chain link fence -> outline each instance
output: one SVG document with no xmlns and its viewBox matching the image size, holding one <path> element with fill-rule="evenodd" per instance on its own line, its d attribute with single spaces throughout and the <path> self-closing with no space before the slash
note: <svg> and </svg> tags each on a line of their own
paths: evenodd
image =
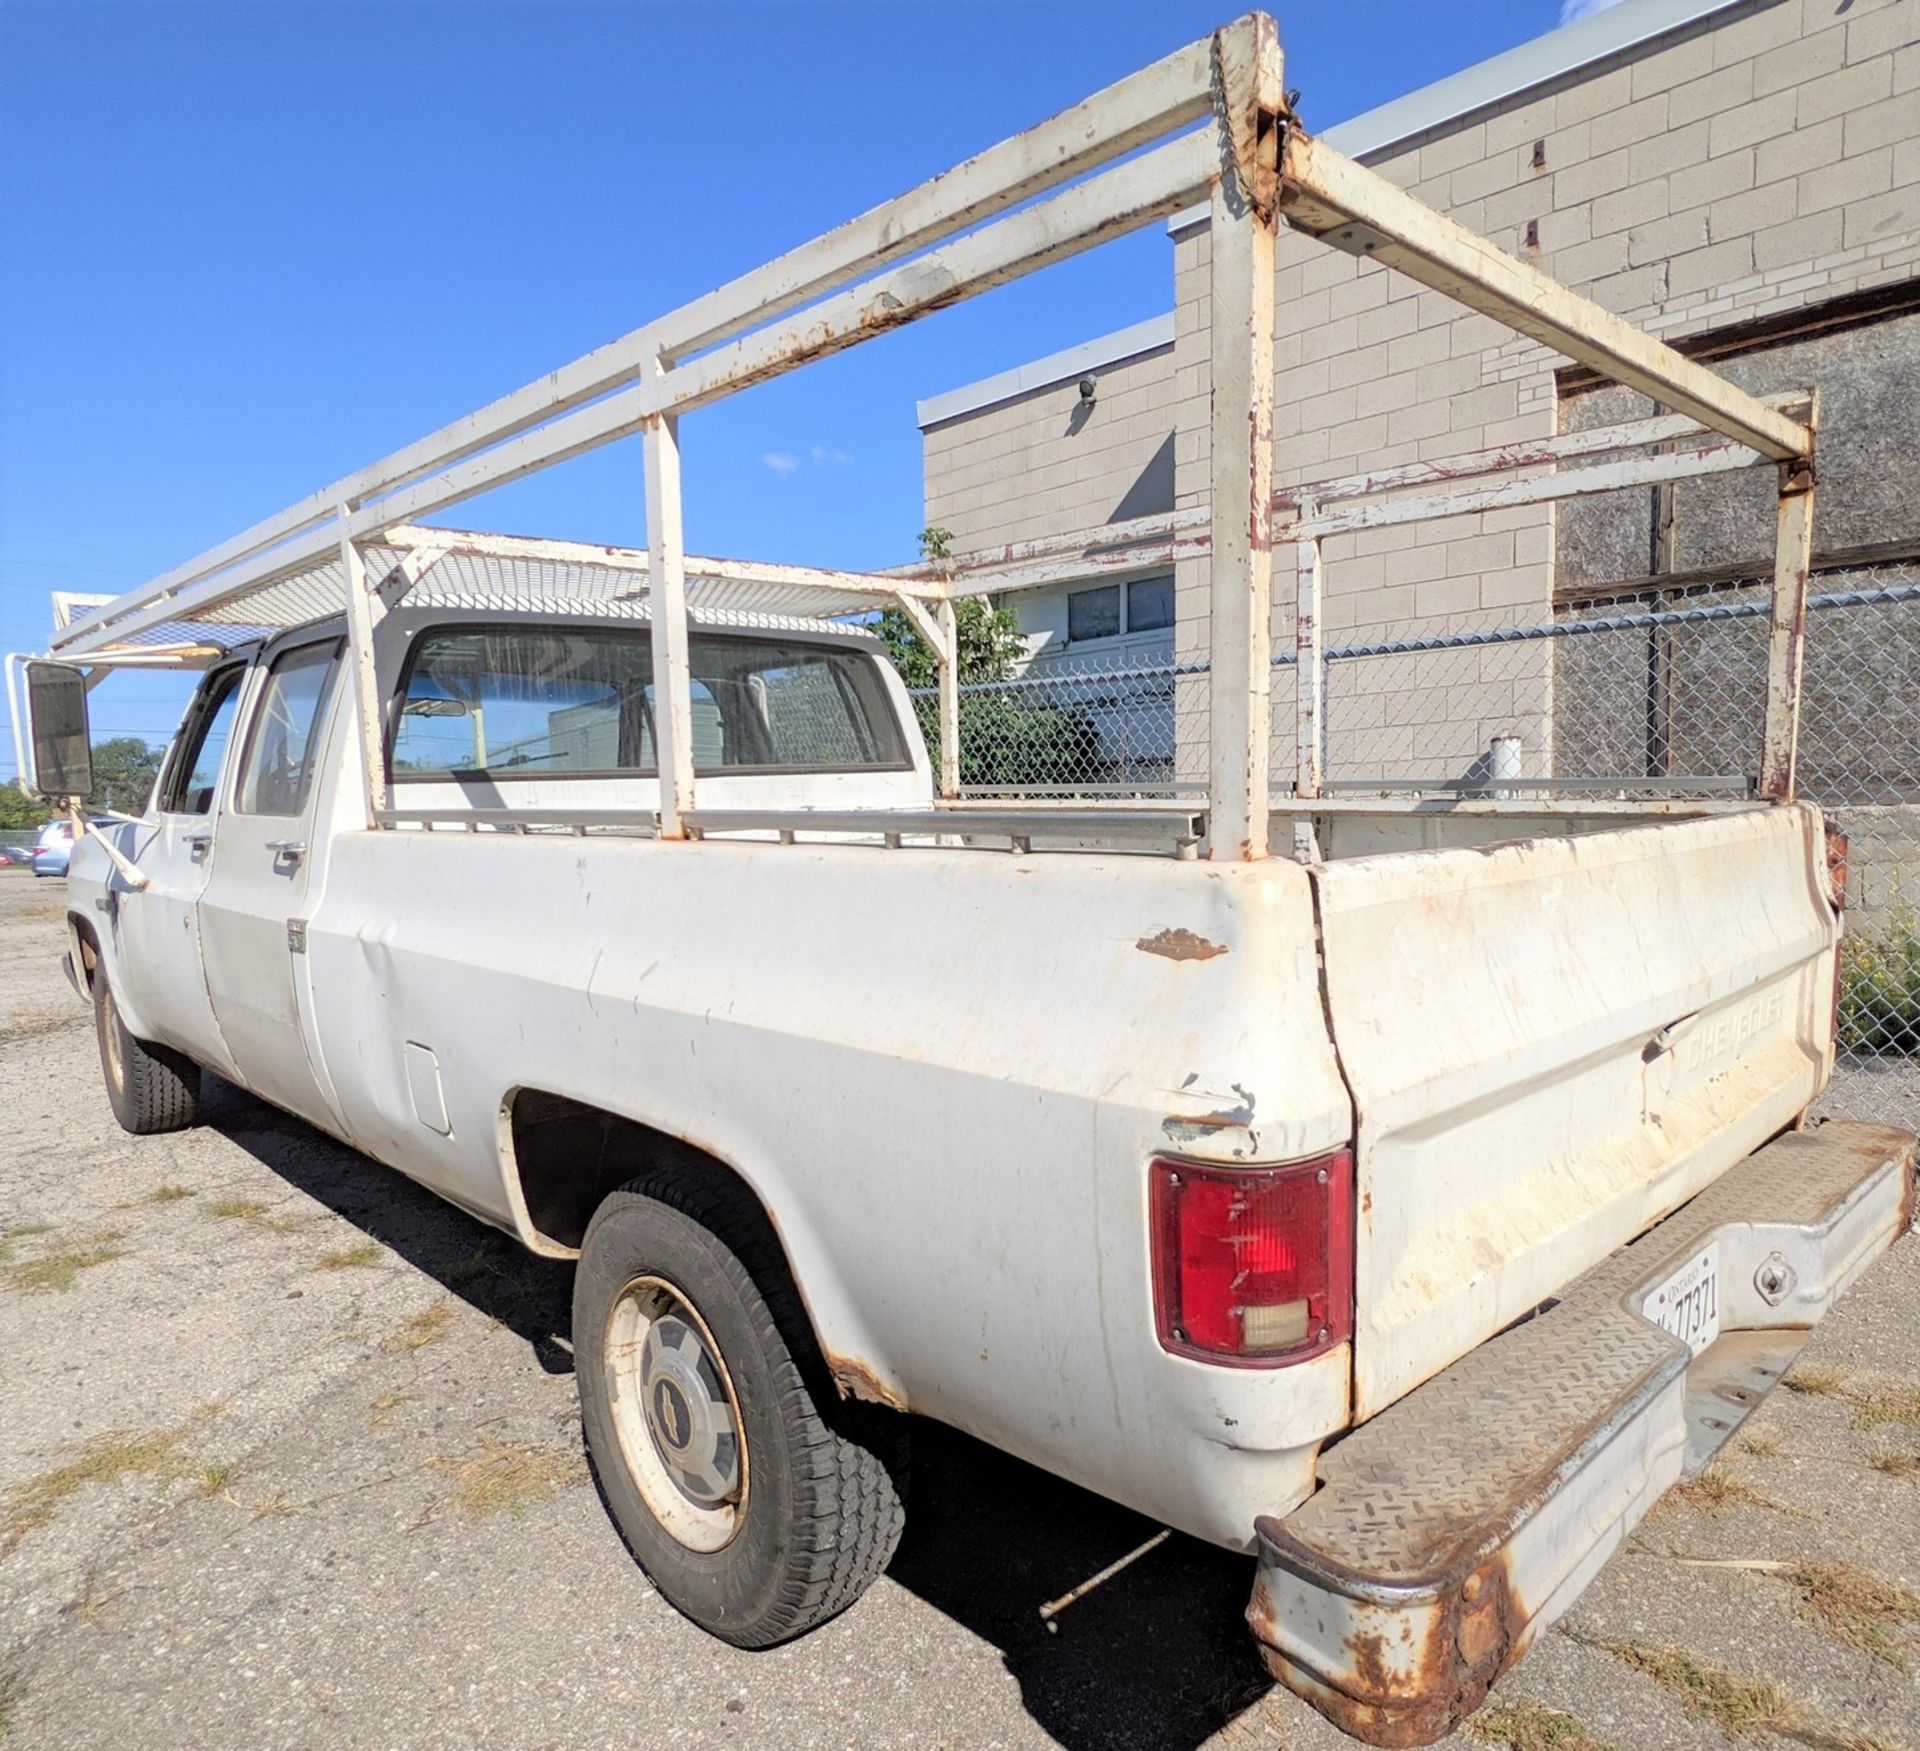
<svg viewBox="0 0 1920 1751">
<path fill-rule="evenodd" d="M 1325 652 L 1323 778 L 1330 794 L 1536 790 L 1567 795 L 1732 797 L 1751 794 L 1762 740 L 1770 582 L 1753 579 L 1594 598 L 1541 618 L 1536 609 L 1333 630 Z M 1848 938 L 1843 955 L 1840 1029 L 1843 1051 L 1854 1059 L 1920 1056 L 1920 567 L 1909 564 L 1819 574 L 1808 609 L 1798 792 L 1828 811 L 1850 838 Z M 1206 666 L 1159 651 L 1056 658 L 1006 681 L 961 689 L 961 781 L 967 795 L 1005 798 L 1198 797 L 1206 787 Z M 1295 662 L 1288 651 L 1274 663 L 1272 772 L 1276 792 L 1291 788 L 1294 770 Z M 930 742 L 936 738 L 935 700 L 929 692 L 915 697 Z"/>
</svg>

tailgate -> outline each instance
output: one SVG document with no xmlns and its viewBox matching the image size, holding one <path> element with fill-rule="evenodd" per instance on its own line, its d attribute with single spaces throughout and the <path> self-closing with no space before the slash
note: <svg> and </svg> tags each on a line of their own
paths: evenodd
<svg viewBox="0 0 1920 1751">
<path fill-rule="evenodd" d="M 1796 1117 L 1820 1088 L 1828 1066 L 1836 922 L 1823 894 L 1824 848 L 1819 812 L 1798 805 L 1493 847 L 1364 857 L 1317 870 L 1331 1026 L 1356 1107 L 1355 1417 L 1370 1416 L 1533 1307 L 1686 1200 Z"/>
</svg>

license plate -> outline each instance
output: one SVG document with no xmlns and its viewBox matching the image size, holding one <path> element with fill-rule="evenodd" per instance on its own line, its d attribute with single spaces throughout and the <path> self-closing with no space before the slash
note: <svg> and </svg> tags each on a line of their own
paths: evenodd
<svg viewBox="0 0 1920 1751">
<path fill-rule="evenodd" d="M 1720 1312 L 1718 1302 L 1719 1244 L 1716 1240 L 1693 1257 L 1650 1293 L 1643 1306 L 1646 1317 L 1688 1344 L 1696 1357 L 1720 1335 Z"/>
</svg>

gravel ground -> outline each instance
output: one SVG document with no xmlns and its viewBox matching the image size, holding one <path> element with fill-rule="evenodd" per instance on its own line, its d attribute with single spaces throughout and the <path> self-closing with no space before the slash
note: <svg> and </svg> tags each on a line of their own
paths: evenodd
<svg viewBox="0 0 1920 1751">
<path fill-rule="evenodd" d="M 0 1065 L 9 1109 L 4 1192 L 0 1193 L 0 1731 L 9 1748 L 614 1745 L 1331 1747 L 1350 1744 L 1288 1694 L 1269 1687 L 1240 1622 L 1253 1565 L 1175 1537 L 1063 1615 L 1056 1634 L 1040 1625 L 1039 1604 L 1069 1588 L 1154 1532 L 1137 1517 L 933 1425 L 916 1430 L 916 1489 L 907 1539 L 889 1576 L 837 1622 L 800 1643 L 746 1655 L 707 1639 L 660 1602 L 625 1554 L 584 1472 L 566 1329 L 569 1270 L 524 1257 L 474 1221 L 306 1127 L 220 1084 L 194 1132 L 137 1141 L 115 1128 L 100 1087 L 89 1016 L 57 969 L 63 884 L 0 871 Z M 1920 1743 L 1920 1624 L 1883 1621 L 1830 1575 L 1791 1565 L 1849 1564 L 1884 1582 L 1920 1589 L 1920 1248 L 1910 1241 L 1876 1266 L 1813 1338 L 1799 1377 L 1814 1390 L 1774 1393 L 1725 1458 L 1719 1497 L 1667 1502 L 1500 1688 L 1477 1731 L 1500 1723 L 1521 1750 L 1725 1745 L 1719 1724 L 1803 1743 L 1865 1747 Z M 1858 1072 L 1831 1099 L 1835 1111 L 1915 1123 L 1920 1079 L 1910 1072 Z M 1815 1622 L 1802 1598 L 1810 1579 L 1826 1578 Z M 1681 1692 L 1705 1695 L 1718 1713 L 1688 1714 Z"/>
</svg>

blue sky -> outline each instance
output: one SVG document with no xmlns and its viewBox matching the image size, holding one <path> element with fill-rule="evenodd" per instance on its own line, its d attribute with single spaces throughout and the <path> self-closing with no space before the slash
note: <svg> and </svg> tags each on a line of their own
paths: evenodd
<svg viewBox="0 0 1920 1751">
<path fill-rule="evenodd" d="M 52 587 L 118 592 L 330 481 L 1056 110 L 1223 22 L 1234 0 L 816 3 L 584 4 L 569 0 L 3 0 L 0 7 L 0 649 L 41 648 Z M 692 551 L 864 566 L 910 558 L 921 515 L 915 400 L 1170 308 L 1170 245 L 1159 226 L 686 420 L 687 540 Z M 1277 12 L 1307 125 L 1321 129 L 1554 27 L 1562 0 L 1315 0 Z M 457 507 L 446 522 L 636 544 L 645 538 L 637 439 Z M 179 678 L 126 673 L 95 693 L 95 730 L 167 735 L 187 686 Z"/>
</svg>

